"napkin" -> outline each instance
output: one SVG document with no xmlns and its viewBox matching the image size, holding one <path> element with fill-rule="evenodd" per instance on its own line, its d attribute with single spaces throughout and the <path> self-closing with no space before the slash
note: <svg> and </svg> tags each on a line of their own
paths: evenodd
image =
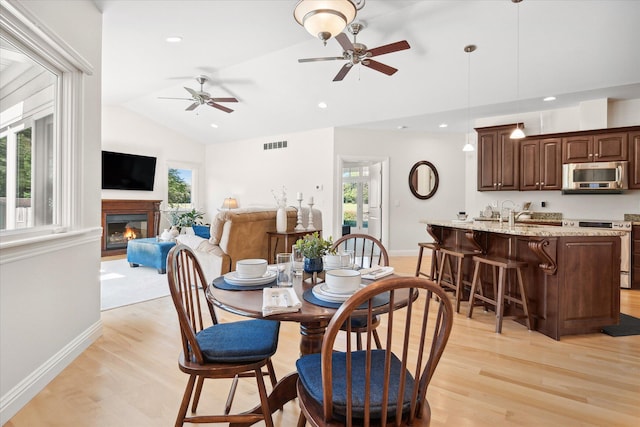
<svg viewBox="0 0 640 427">
<path fill-rule="evenodd" d="M 263 316 L 267 316 L 280 313 L 295 312 L 299 311 L 302 305 L 293 288 L 263 288 L 263 301 L 262 310 Z"/>
<path fill-rule="evenodd" d="M 376 280 L 390 275 L 394 273 L 394 268 L 389 266 L 384 267 L 377 265 L 367 269 L 361 269 L 360 271 L 362 279 Z"/>
</svg>

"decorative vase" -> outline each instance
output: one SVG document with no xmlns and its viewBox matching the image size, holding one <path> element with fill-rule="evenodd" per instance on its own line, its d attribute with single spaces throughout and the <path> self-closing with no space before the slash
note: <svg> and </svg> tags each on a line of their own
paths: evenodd
<svg viewBox="0 0 640 427">
<path fill-rule="evenodd" d="M 175 240 L 175 239 L 180 233 L 178 227 L 174 226 L 172 226 L 169 232 L 171 236 L 171 239 Z"/>
<path fill-rule="evenodd" d="M 165 241 L 170 241 L 172 238 L 172 236 L 168 229 L 164 229 L 160 236 L 160 240 Z"/>
<path fill-rule="evenodd" d="M 277 210 L 276 217 L 276 231 L 279 233 L 285 233 L 287 230 L 287 216 L 285 208 L 281 207 L 280 206 Z"/>
<path fill-rule="evenodd" d="M 304 261 L 304 271 L 308 273 L 318 273 L 323 271 L 323 261 L 321 257 L 319 258 L 306 258 L 305 256 Z"/>
</svg>

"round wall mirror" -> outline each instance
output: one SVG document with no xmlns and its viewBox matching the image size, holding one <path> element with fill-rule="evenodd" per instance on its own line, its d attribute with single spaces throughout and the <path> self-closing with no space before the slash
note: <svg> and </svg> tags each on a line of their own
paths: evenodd
<svg viewBox="0 0 640 427">
<path fill-rule="evenodd" d="M 413 165 L 409 175 L 409 187 L 414 196 L 420 199 L 428 199 L 432 197 L 437 190 L 439 183 L 439 179 L 437 170 L 433 164 L 427 161 L 420 161 Z"/>
</svg>

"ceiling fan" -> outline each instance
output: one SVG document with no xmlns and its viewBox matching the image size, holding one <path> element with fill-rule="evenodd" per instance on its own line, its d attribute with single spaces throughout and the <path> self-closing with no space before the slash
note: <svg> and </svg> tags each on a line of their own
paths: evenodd
<svg viewBox="0 0 640 427">
<path fill-rule="evenodd" d="M 345 33 L 338 34 L 335 38 L 344 50 L 343 55 L 335 57 L 326 57 L 298 59 L 299 63 L 334 60 L 346 60 L 348 61 L 340 70 L 332 81 L 341 81 L 351 69 L 354 65 L 361 64 L 365 66 L 388 75 L 392 75 L 399 70 L 369 58 L 402 50 L 410 49 L 410 44 L 405 40 L 369 49 L 363 43 L 357 43 L 356 38 L 358 34 L 364 27 L 361 23 L 353 23 L 348 27 L 348 31 L 353 35 L 353 44 Z"/>
<path fill-rule="evenodd" d="M 200 84 L 200 89 L 199 91 L 186 87 L 183 88 L 187 90 L 192 97 L 190 98 L 179 98 L 159 97 L 159 99 L 172 99 L 192 101 L 192 104 L 188 106 L 185 110 L 190 111 L 194 110 L 201 105 L 205 104 L 228 113 L 235 111 L 218 103 L 220 102 L 239 102 L 236 98 L 232 97 L 222 98 L 212 98 L 209 93 L 205 92 L 203 88 L 204 83 L 209 79 L 205 76 L 200 75 L 195 77 L 196 81 Z"/>
</svg>

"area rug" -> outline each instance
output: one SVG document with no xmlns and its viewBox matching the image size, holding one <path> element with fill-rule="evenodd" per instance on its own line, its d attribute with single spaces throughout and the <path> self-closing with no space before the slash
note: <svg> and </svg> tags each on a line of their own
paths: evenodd
<svg viewBox="0 0 640 427">
<path fill-rule="evenodd" d="M 166 274 L 158 274 L 157 269 L 150 267 L 140 266 L 135 268 L 131 268 L 125 258 L 120 260 L 105 261 L 101 262 L 100 274 L 101 290 L 101 310 L 107 310 L 123 306 L 137 303 L 169 295 L 169 289 Z"/>
<path fill-rule="evenodd" d="M 609 335 L 614 336 L 621 336 L 640 335 L 640 319 L 632 316 L 621 313 L 620 316 L 620 323 L 616 325 L 607 326 L 602 328 L 602 332 Z"/>
</svg>

